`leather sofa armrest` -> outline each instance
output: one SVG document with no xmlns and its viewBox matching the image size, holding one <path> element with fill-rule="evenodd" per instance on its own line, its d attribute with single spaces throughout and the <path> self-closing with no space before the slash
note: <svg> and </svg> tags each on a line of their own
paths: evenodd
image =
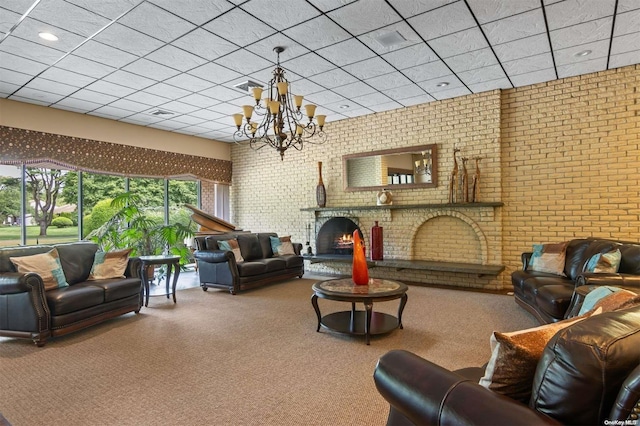
<svg viewBox="0 0 640 426">
<path fill-rule="evenodd" d="M 294 253 L 295 251 L 296 255 L 300 256 L 302 251 L 303 245 L 300 243 L 293 243 Z"/>
<path fill-rule="evenodd" d="M 576 278 L 576 287 L 587 285 L 592 286 L 604 286 L 604 285 L 630 289 L 630 290 L 640 292 L 640 276 L 638 275 L 611 273 L 583 273 Z"/>
<path fill-rule="evenodd" d="M 221 263 L 228 262 L 232 260 L 235 261 L 235 257 L 232 251 L 214 250 L 198 250 L 194 252 L 194 256 L 198 261 L 202 261 L 210 263 Z"/>
<path fill-rule="evenodd" d="M 5 273 L 0 273 L 0 295 L 23 293 L 33 291 L 44 295 L 44 285 L 40 276 L 34 273 L 28 273 L 9 272 Z"/>
<path fill-rule="evenodd" d="M 640 407 L 640 365 L 638 365 L 627 377 L 623 383 L 617 396 L 615 403 L 607 420 L 618 420 L 623 421 L 628 419 L 632 419 L 631 415 L 638 413 L 633 410 L 638 410 Z"/>
<path fill-rule="evenodd" d="M 393 408 L 413 423 L 422 425 L 471 424 L 559 424 L 552 419 L 534 411 L 525 405 L 493 392 L 457 374 L 406 351 L 400 350 L 393 350 L 382 356 L 379 360 L 374 373 L 374 379 L 377 389 Z"/>
<path fill-rule="evenodd" d="M 141 262 L 139 258 L 137 257 L 131 257 L 128 261 L 127 267 L 125 271 L 125 275 L 126 277 L 135 278 L 141 278 L 140 274 L 141 268 Z"/>
<path fill-rule="evenodd" d="M 525 252 L 521 254 L 522 268 L 522 270 L 527 270 L 533 253 L 531 252 Z"/>
</svg>

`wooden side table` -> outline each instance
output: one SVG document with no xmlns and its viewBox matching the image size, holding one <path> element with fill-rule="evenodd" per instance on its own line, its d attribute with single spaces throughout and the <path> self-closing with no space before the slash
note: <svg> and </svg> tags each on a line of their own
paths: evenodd
<svg viewBox="0 0 640 426">
<path fill-rule="evenodd" d="M 150 289 L 149 278 L 147 275 L 147 267 L 150 265 L 167 265 L 167 270 L 165 278 L 166 286 L 166 295 L 168 299 L 173 294 L 173 300 L 176 304 L 176 288 L 177 282 L 180 272 L 180 256 L 166 255 L 155 255 L 153 256 L 140 256 L 141 264 L 141 270 L 140 272 L 143 285 L 143 291 L 141 296 L 144 297 L 144 306 L 147 307 L 148 305 L 150 294 Z M 169 284 L 173 273 L 172 286 L 170 290 Z"/>
</svg>

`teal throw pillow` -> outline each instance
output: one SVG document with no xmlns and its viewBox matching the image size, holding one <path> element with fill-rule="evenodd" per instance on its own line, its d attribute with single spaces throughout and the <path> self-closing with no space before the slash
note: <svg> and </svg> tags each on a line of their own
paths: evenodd
<svg viewBox="0 0 640 426">
<path fill-rule="evenodd" d="M 615 249 L 617 250 L 606 253 L 597 253 L 591 257 L 585 266 L 583 272 L 600 273 L 617 273 L 621 262 L 621 253 L 619 249 Z"/>
<path fill-rule="evenodd" d="M 243 262 L 244 260 L 241 253 L 237 239 L 231 239 L 229 240 L 221 240 L 217 243 L 220 250 L 231 251 L 233 252 L 237 263 Z"/>
<path fill-rule="evenodd" d="M 581 315 L 593 309 L 596 304 L 602 299 L 618 291 L 622 290 L 621 288 L 609 286 L 601 286 L 591 291 L 586 295 L 582 305 L 578 314 Z"/>
</svg>

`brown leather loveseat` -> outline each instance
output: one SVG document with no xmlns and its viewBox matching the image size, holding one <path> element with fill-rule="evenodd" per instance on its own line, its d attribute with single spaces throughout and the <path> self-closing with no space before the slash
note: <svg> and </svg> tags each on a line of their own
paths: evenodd
<svg viewBox="0 0 640 426">
<path fill-rule="evenodd" d="M 575 293 L 577 287 L 584 286 L 610 286 L 628 289 L 640 294 L 640 243 L 634 243 L 592 238 L 570 240 L 566 246 L 566 256 L 563 270 L 564 276 L 550 273 L 532 270 L 531 265 L 532 252 L 527 252 L 522 254 L 523 269 L 512 273 L 511 277 L 516 302 L 532 314 L 542 323 L 556 322 L 566 318 L 572 301 L 578 297 Z M 585 266 L 594 255 L 607 253 L 620 249 L 621 257 L 619 268 L 616 273 L 584 272 Z"/>
<path fill-rule="evenodd" d="M 129 312 L 139 312 L 141 308 L 141 294 L 140 261 L 136 258 L 129 258 L 124 278 L 116 278 L 88 280 L 99 245 L 89 242 L 76 242 L 64 244 L 0 248 L 0 336 L 30 338 L 39 346 L 43 346 L 49 337 L 63 335 Z M 54 289 L 45 290 L 42 278 L 36 273 L 19 273 L 11 261 L 11 257 L 28 256 L 50 252 L 53 248 L 57 249 L 60 263 L 68 286 Z"/>
<path fill-rule="evenodd" d="M 544 347 L 541 358 L 537 361 L 528 399 L 521 402 L 482 386 L 478 382 L 484 371 L 483 367 L 450 371 L 409 352 L 396 350 L 387 353 L 380 358 L 374 373 L 375 384 L 380 393 L 391 405 L 387 425 L 392 426 L 413 425 L 504 425 L 563 424 L 588 425 L 637 425 L 640 411 L 640 304 L 632 307 L 591 316 L 558 331 Z"/>
</svg>

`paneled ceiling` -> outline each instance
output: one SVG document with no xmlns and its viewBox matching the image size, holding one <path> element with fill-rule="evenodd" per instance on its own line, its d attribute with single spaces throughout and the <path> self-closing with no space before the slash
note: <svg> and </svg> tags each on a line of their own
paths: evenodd
<svg viewBox="0 0 640 426">
<path fill-rule="evenodd" d="M 231 141 L 235 129 L 231 115 L 253 101 L 250 95 L 233 86 L 249 80 L 265 84 L 269 82 L 276 61 L 275 46 L 287 48 L 279 57 L 293 92 L 318 105 L 318 114 L 326 114 L 329 122 L 495 89 L 511 88 L 640 63 L 640 0 L 187 0 L 3 0 L 0 4 L 0 97 L 221 141 Z M 46 31 L 59 37 L 57 41 L 46 41 L 37 35 Z"/>
</svg>

